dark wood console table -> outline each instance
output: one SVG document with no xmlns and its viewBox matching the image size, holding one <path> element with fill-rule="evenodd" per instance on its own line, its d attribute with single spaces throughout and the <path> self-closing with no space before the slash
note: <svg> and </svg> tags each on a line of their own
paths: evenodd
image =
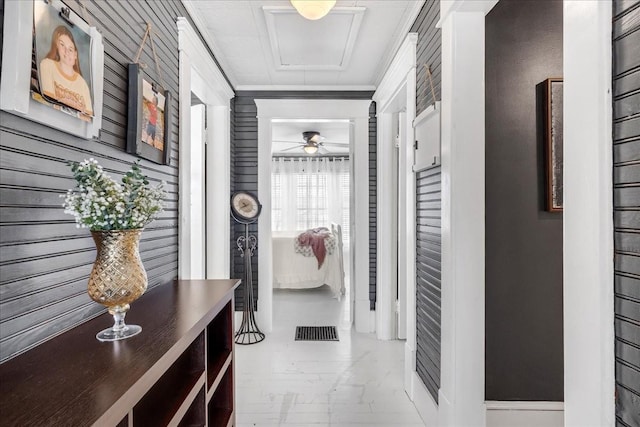
<svg viewBox="0 0 640 427">
<path fill-rule="evenodd" d="M 234 424 L 233 293 L 240 281 L 235 280 L 179 280 L 156 287 L 134 302 L 125 322 L 142 326 L 142 333 L 129 339 L 113 342 L 99 342 L 94 335 L 114 322 L 109 314 L 101 315 L 31 350 L 0 365 L 0 424 L 8 426 L 165 426 L 230 426 Z"/>
</svg>

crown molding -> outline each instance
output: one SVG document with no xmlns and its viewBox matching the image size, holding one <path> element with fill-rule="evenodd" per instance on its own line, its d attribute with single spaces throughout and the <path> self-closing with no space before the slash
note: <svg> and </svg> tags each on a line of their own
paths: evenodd
<svg viewBox="0 0 640 427">
<path fill-rule="evenodd" d="M 195 24 L 196 28 L 204 40 L 206 44 L 211 50 L 220 66 L 221 70 L 228 80 L 231 85 L 232 89 L 236 87 L 237 83 L 237 78 L 231 72 L 232 69 L 226 60 L 220 48 L 215 41 L 210 35 L 201 14 L 197 10 L 194 4 L 195 0 L 181 0 L 191 18 Z"/>
<path fill-rule="evenodd" d="M 405 35 L 410 33 L 409 32 L 422 9 L 422 8 L 426 0 L 422 0 L 413 2 L 413 6 L 409 13 L 409 17 L 404 22 L 399 34 L 401 37 L 397 38 L 392 49 L 387 54 L 382 63 L 385 65 L 379 69 L 375 82 L 376 82 L 375 86 L 379 86 L 387 71 L 395 57 L 396 53 L 400 48 L 405 40 Z"/>
<path fill-rule="evenodd" d="M 214 82 L 220 97 L 227 100 L 234 96 L 233 88 L 229 85 L 222 72 L 215 62 L 196 32 L 187 19 L 183 17 L 178 17 L 177 22 L 179 46 L 179 50 L 187 52 L 191 66 L 198 71 L 201 76 L 206 76 Z"/>
</svg>

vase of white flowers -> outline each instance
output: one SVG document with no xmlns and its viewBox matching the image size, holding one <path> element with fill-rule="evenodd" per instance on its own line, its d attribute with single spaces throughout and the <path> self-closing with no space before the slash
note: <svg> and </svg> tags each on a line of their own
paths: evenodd
<svg viewBox="0 0 640 427">
<path fill-rule="evenodd" d="M 147 276 L 138 251 L 139 239 L 145 225 L 152 221 L 162 210 L 162 200 L 164 196 L 163 182 L 154 187 L 150 186 L 147 177 L 143 175 L 137 163 L 124 176 L 120 184 L 107 175 L 93 158 L 79 163 L 75 162 L 70 165 L 77 183 L 77 188 L 67 192 L 64 204 L 65 212 L 74 215 L 78 227 L 89 228 L 97 247 L 97 254 L 88 284 L 88 293 L 91 299 L 106 306 L 115 319 L 113 326 L 100 332 L 95 336 L 102 341 L 113 341 L 127 338 L 140 333 L 142 328 L 137 325 L 126 325 L 124 319 L 130 304 L 144 293 L 147 287 Z"/>
</svg>

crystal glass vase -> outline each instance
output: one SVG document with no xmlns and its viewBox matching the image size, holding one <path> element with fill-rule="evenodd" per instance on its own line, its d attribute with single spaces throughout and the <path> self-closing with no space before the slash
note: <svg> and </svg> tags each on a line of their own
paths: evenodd
<svg viewBox="0 0 640 427">
<path fill-rule="evenodd" d="M 88 283 L 88 293 L 91 299 L 107 307 L 109 312 L 113 316 L 115 321 L 113 326 L 98 333 L 95 337 L 101 341 L 114 341 L 128 338 L 141 332 L 142 328 L 136 325 L 126 325 L 124 320 L 126 313 L 130 308 L 129 304 L 141 296 L 147 288 L 147 275 L 139 255 L 139 241 L 142 229 L 97 231 L 91 232 L 97 248 L 97 254 Z"/>
</svg>

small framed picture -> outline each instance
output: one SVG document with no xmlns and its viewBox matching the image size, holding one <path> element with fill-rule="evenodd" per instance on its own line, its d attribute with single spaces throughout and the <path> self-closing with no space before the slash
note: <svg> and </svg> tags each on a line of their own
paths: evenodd
<svg viewBox="0 0 640 427">
<path fill-rule="evenodd" d="M 544 100 L 545 111 L 545 147 L 546 203 L 546 210 L 552 212 L 561 212 L 563 209 L 563 79 L 559 78 L 551 78 L 544 81 L 545 101 Z"/>
<path fill-rule="evenodd" d="M 145 74 L 139 64 L 129 64 L 128 109 L 127 152 L 137 155 L 145 159 L 161 164 L 169 164 L 171 147 L 171 110 L 170 93 L 151 81 Z"/>
</svg>

